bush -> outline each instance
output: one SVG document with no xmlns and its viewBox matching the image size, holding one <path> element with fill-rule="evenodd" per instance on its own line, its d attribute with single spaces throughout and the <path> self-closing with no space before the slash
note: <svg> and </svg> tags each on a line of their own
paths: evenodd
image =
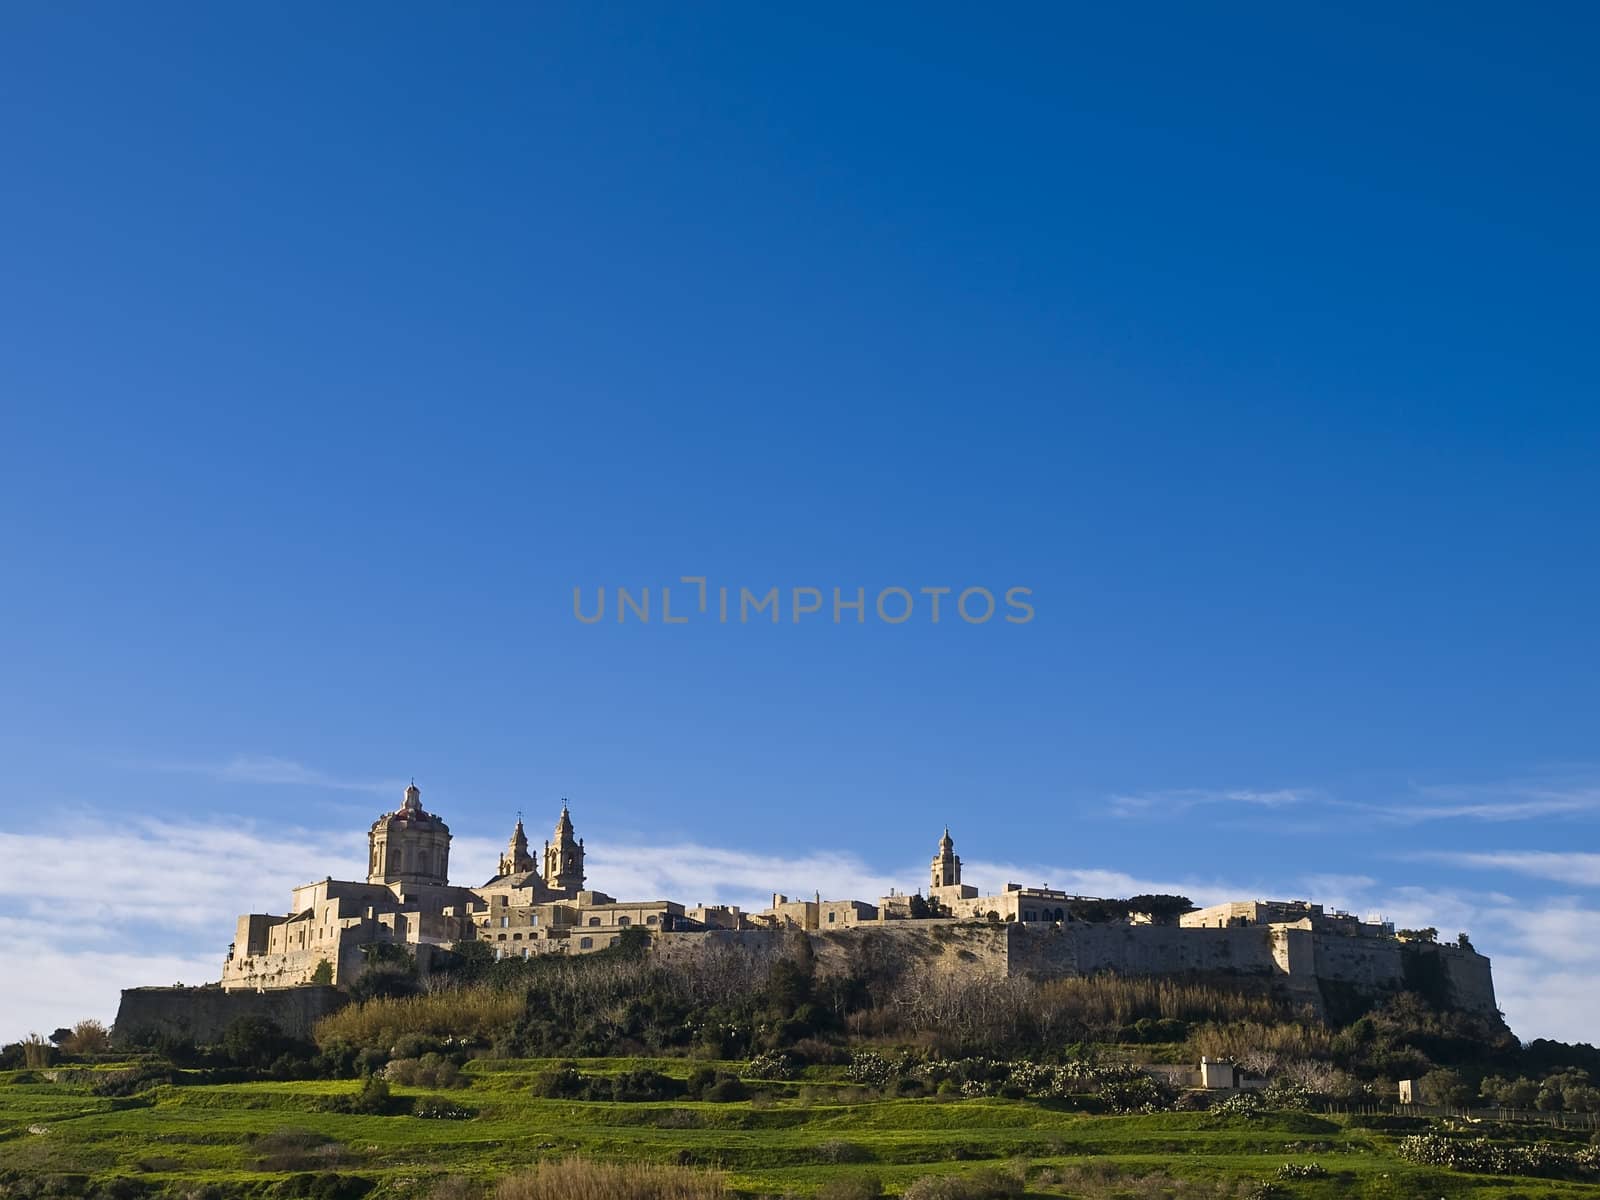
<svg viewBox="0 0 1600 1200">
<path fill-rule="evenodd" d="M 357 1176 L 326 1172 L 319 1174 L 303 1174 L 292 1176 L 280 1184 L 276 1191 L 278 1196 L 316 1200 L 358 1200 L 374 1187 L 373 1181 Z"/>
<path fill-rule="evenodd" d="M 419 1101 L 413 1109 L 413 1115 L 423 1119 L 466 1120 L 476 1116 L 476 1110 L 457 1104 L 440 1097 L 430 1097 Z"/>
<path fill-rule="evenodd" d="M 383 1077 L 392 1082 L 405 1086 L 452 1088 L 468 1086 L 455 1062 L 432 1051 L 418 1058 L 398 1058 L 390 1062 L 383 1070 Z"/>
<path fill-rule="evenodd" d="M 231 1022 L 223 1033 L 221 1049 L 228 1062 L 238 1067 L 257 1070 L 279 1068 L 280 1060 L 311 1059 L 315 1047 L 287 1035 L 274 1021 L 258 1016 L 242 1016 Z"/>
<path fill-rule="evenodd" d="M 1325 1178 L 1329 1173 L 1320 1164 L 1313 1162 L 1308 1163 L 1286 1163 L 1280 1166 L 1276 1173 L 1276 1178 L 1283 1180 L 1301 1180 Z"/>
<path fill-rule="evenodd" d="M 394 1116 L 409 1112 L 414 1102 L 407 1098 L 393 1096 L 388 1082 L 380 1076 L 374 1075 L 366 1078 L 360 1090 L 353 1095 L 329 1097 L 323 1104 L 328 1111 L 362 1115 Z"/>
<path fill-rule="evenodd" d="M 861 1145 L 841 1139 L 828 1139 L 816 1144 L 815 1151 L 818 1159 L 824 1163 L 838 1164 L 868 1161 L 872 1159 L 872 1153 Z"/>
<path fill-rule="evenodd" d="M 1230 1096 L 1212 1106 L 1210 1111 L 1215 1115 L 1252 1119 L 1262 1116 L 1268 1107 L 1258 1092 L 1243 1091 Z"/>
<path fill-rule="evenodd" d="M 699 1098 L 708 1102 L 723 1103 L 743 1101 L 750 1097 L 749 1088 L 735 1076 L 719 1075 L 715 1082 L 701 1093 Z"/>
<path fill-rule="evenodd" d="M 612 1164 L 574 1158 L 542 1163 L 531 1170 L 501 1179 L 494 1193 L 494 1200 L 727 1200 L 730 1195 L 722 1175 L 681 1166 L 665 1166 L 642 1163 Z"/>
<path fill-rule="evenodd" d="M 1503 1175 L 1566 1178 L 1593 1178 L 1600 1170 L 1600 1151 L 1587 1147 L 1574 1152 L 1568 1152 L 1547 1143 L 1501 1145 L 1486 1138 L 1458 1139 L 1435 1133 L 1404 1137 L 1398 1147 L 1401 1156 L 1417 1163 L 1467 1172 Z"/>
<path fill-rule="evenodd" d="M 983 1168 L 965 1175 L 925 1176 L 913 1181 L 903 1193 L 903 1200 L 1011 1200 L 1024 1194 L 1025 1184 L 1020 1173 L 989 1168 Z"/>
<path fill-rule="evenodd" d="M 745 1071 L 746 1076 L 754 1079 L 771 1080 L 790 1080 L 795 1078 L 798 1073 L 797 1065 L 789 1054 L 777 1051 L 771 1051 L 756 1055 L 751 1059 Z"/>
<path fill-rule="evenodd" d="M 533 1095 L 540 1098 L 563 1099 L 575 1099 L 583 1096 L 587 1083 L 574 1062 L 566 1062 L 540 1072 L 534 1078 L 530 1086 Z"/>
<path fill-rule="evenodd" d="M 26 1036 L 19 1044 L 22 1061 L 27 1068 L 36 1070 L 46 1068 L 55 1064 L 59 1053 L 56 1048 L 49 1040 L 36 1033 Z"/>
<path fill-rule="evenodd" d="M 179 1082 L 180 1076 L 170 1069 L 153 1065 L 147 1065 L 106 1075 L 91 1085 L 90 1090 L 93 1095 L 104 1097 L 128 1097 L 159 1085 Z M 19 1078 L 12 1082 L 22 1082 Z"/>
<path fill-rule="evenodd" d="M 110 1033 L 100 1021 L 87 1019 L 76 1023 L 60 1044 L 62 1051 L 70 1055 L 79 1056 L 102 1055 L 111 1052 Z"/>
<path fill-rule="evenodd" d="M 254 1156 L 257 1169 L 274 1172 L 304 1172 L 317 1168 L 324 1169 L 345 1162 L 347 1155 L 347 1149 L 329 1136 L 311 1131 L 298 1129 L 284 1129 L 255 1138 L 248 1143 L 248 1150 Z"/>
<path fill-rule="evenodd" d="M 315 1027 L 314 1040 L 325 1052 L 337 1044 L 381 1052 L 384 1057 L 408 1057 L 432 1050 L 492 1043 L 496 1037 L 511 1031 L 522 1012 L 523 1000 L 517 995 L 487 988 L 448 989 L 410 997 L 373 999 L 349 1005 L 321 1019 Z"/>
<path fill-rule="evenodd" d="M 816 1200 L 875 1200 L 883 1195 L 882 1182 L 874 1175 L 864 1175 L 845 1179 L 833 1180 L 823 1186 L 816 1194 Z"/>
</svg>

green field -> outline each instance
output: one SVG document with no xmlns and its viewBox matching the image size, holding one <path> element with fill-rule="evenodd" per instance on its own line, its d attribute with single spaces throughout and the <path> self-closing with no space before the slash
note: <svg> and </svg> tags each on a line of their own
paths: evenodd
<svg viewBox="0 0 1600 1200">
<path fill-rule="evenodd" d="M 465 1119 L 351 1115 L 323 1110 L 328 1098 L 357 1093 L 357 1081 L 261 1082 L 157 1087 L 129 1098 L 99 1097 L 71 1069 L 40 1076 L 0 1076 L 0 1179 L 77 1174 L 115 1194 L 207 1195 L 289 1194 L 296 1176 L 329 1171 L 373 1181 L 372 1196 L 426 1196 L 447 1176 L 486 1183 L 542 1159 L 572 1155 L 720 1168 L 741 1194 L 810 1197 L 831 1180 L 871 1173 L 894 1195 L 916 1178 L 992 1166 L 1025 1167 L 1030 1195 L 1128 1196 L 1217 1195 L 1244 1197 L 1271 1181 L 1270 1195 L 1317 1197 L 1543 1197 L 1600 1195 L 1600 1186 L 1548 1180 L 1502 1179 L 1417 1167 L 1396 1157 L 1397 1132 L 1368 1129 L 1345 1117 L 1292 1112 L 1246 1118 L 1187 1112 L 1115 1116 L 1066 1111 L 1047 1101 L 936 1098 L 878 1099 L 843 1083 L 836 1069 L 812 1068 L 802 1080 L 760 1085 L 766 1093 L 741 1103 L 598 1103 L 534 1098 L 529 1084 L 549 1060 L 476 1060 L 465 1069 L 466 1086 L 447 1091 L 395 1087 L 396 1096 L 438 1097 L 475 1114 Z M 682 1059 L 579 1060 L 586 1074 L 646 1066 L 681 1077 L 695 1064 Z M 1322 1179 L 1275 1181 L 1282 1164 L 1315 1162 L 1328 1172 Z"/>
</svg>

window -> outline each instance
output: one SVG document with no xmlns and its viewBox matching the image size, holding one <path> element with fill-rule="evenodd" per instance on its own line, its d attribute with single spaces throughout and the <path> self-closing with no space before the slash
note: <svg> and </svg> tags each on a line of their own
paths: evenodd
<svg viewBox="0 0 1600 1200">
<path fill-rule="evenodd" d="M 528 948 L 524 947 L 522 951 L 522 958 L 527 959 L 530 953 Z"/>
<path fill-rule="evenodd" d="M 593 927 L 601 925 L 601 918 L 597 917 L 590 917 L 587 922 L 589 926 Z"/>
<path fill-rule="evenodd" d="M 509 916 L 502 916 L 500 920 L 501 928 L 509 928 Z"/>
<path fill-rule="evenodd" d="M 646 919 L 646 925 L 657 925 L 657 917 L 654 915 L 649 915 Z"/>
<path fill-rule="evenodd" d="M 516 933 L 512 934 L 512 940 L 522 940 L 523 936 L 521 932 Z"/>
<path fill-rule="evenodd" d="M 506 934 L 502 933 L 497 936 L 497 941 L 506 941 Z"/>
<path fill-rule="evenodd" d="M 593 939 L 590 937 L 583 937 L 579 939 L 579 945 L 580 949 L 590 949 L 593 945 Z"/>
<path fill-rule="evenodd" d="M 828 911 L 827 918 L 828 923 L 835 923 L 837 914 L 833 911 Z"/>
<path fill-rule="evenodd" d="M 536 926 L 538 923 L 538 914 L 530 914 L 529 919 L 529 924 Z"/>
<path fill-rule="evenodd" d="M 625 927 L 631 925 L 631 917 L 623 916 L 618 919 L 618 925 Z"/>
</svg>

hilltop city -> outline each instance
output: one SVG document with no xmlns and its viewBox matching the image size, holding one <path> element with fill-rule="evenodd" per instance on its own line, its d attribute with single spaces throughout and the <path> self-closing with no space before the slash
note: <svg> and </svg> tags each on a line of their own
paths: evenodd
<svg viewBox="0 0 1600 1200">
<path fill-rule="evenodd" d="M 949 970 L 1056 975 L 1221 972 L 1268 976 L 1286 993 L 1319 1008 L 1329 982 L 1375 991 L 1392 990 L 1430 978 L 1448 1004 L 1489 1015 L 1497 1014 L 1489 962 L 1465 941 L 1441 946 L 1433 938 L 1303 901 L 1241 900 L 1202 908 L 1120 905 L 1049 888 L 1009 883 L 993 892 L 963 882 L 961 861 L 948 828 L 938 842 L 925 892 L 893 893 L 877 900 L 796 898 L 774 893 L 769 907 L 752 913 L 730 905 L 687 905 L 665 898 L 622 900 L 588 886 L 584 848 L 566 804 L 536 859 L 519 816 L 493 878 L 470 888 L 449 883 L 450 826 L 423 806 L 420 788 L 407 786 L 400 806 L 371 823 L 365 881 L 325 879 L 295 887 L 287 914 L 242 914 L 222 968 L 222 989 L 258 992 L 315 985 L 349 986 L 365 970 L 374 946 L 401 947 L 425 974 L 433 955 L 471 941 L 489 943 L 496 958 L 601 952 L 636 930 L 663 944 L 730 940 L 748 948 L 775 934 L 799 932 L 816 938 L 894 936 L 946 925 L 989 927 L 1004 937 L 995 952 L 948 959 Z"/>
</svg>

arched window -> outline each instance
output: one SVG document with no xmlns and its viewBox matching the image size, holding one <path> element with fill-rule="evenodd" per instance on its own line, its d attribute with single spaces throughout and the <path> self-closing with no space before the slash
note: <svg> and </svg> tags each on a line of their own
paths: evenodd
<svg viewBox="0 0 1600 1200">
<path fill-rule="evenodd" d="M 618 919 L 618 925 L 626 927 L 631 925 L 631 917 L 623 916 Z"/>
<path fill-rule="evenodd" d="M 601 925 L 601 920 L 598 916 L 588 918 L 588 925 L 592 927 Z"/>
<path fill-rule="evenodd" d="M 657 925 L 657 917 L 654 915 L 649 915 L 646 919 L 646 925 Z"/>
</svg>

